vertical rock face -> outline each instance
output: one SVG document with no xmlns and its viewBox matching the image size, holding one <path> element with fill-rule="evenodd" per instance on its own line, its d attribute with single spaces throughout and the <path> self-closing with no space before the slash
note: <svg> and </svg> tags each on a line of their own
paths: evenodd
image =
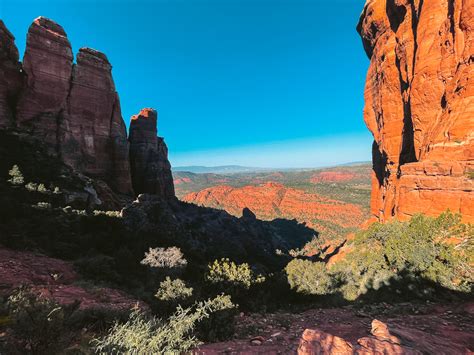
<svg viewBox="0 0 474 355">
<path fill-rule="evenodd" d="M 19 54 L 16 46 L 14 42 L 15 38 L 8 30 L 5 26 L 2 20 L 0 20 L 0 104 L 0 128 L 5 127 L 10 127 L 13 123 L 13 118 L 15 107 L 16 98 L 19 93 L 22 83 L 22 77 L 20 71 Z"/>
<path fill-rule="evenodd" d="M 111 73 L 111 65 L 104 54 L 89 48 L 81 48 L 76 58 L 78 63 L 73 66 L 73 56 L 70 44 L 63 27 L 48 19 L 40 17 L 33 22 L 28 31 L 26 47 L 22 67 L 18 60 L 18 53 L 14 44 L 14 38 L 0 22 L 0 69 L 5 75 L 6 80 L 0 81 L 0 127 L 16 127 L 27 132 L 48 145 L 51 153 L 60 157 L 64 162 L 78 171 L 91 177 L 103 180 L 116 192 L 127 194 L 133 194 L 131 183 L 129 159 L 129 150 L 125 124 L 121 115 L 120 104 Z"/>
<path fill-rule="evenodd" d="M 20 127 L 29 129 L 34 135 L 51 146 L 54 151 L 58 145 L 59 127 L 58 122 L 63 119 L 67 109 L 67 98 L 70 90 L 73 56 L 70 43 L 63 28 L 49 19 L 39 17 L 33 22 L 28 31 L 26 46 L 23 62 L 23 71 L 26 77 L 26 82 L 17 106 L 16 123 Z"/>
<path fill-rule="evenodd" d="M 392 218 L 406 219 L 418 212 L 436 215 L 448 209 L 462 213 L 466 221 L 474 221 L 474 65 L 474 0 L 367 0 L 358 27 L 366 51 L 371 61 L 366 80 L 364 119 L 374 136 L 373 153 L 373 166 L 371 211 L 374 217 L 382 222 Z"/>
<path fill-rule="evenodd" d="M 73 69 L 70 93 L 68 98 L 66 119 L 61 122 L 60 129 L 62 133 L 60 151 L 65 162 L 92 177 L 104 179 L 117 191 L 124 193 L 131 193 L 130 174 L 128 159 L 128 143 L 126 137 L 126 128 L 121 115 L 120 104 L 111 73 L 111 66 L 106 56 L 98 51 L 88 48 L 81 48 L 76 58 L 77 62 Z"/>
<path fill-rule="evenodd" d="M 57 155 L 68 165 L 87 176 L 104 181 L 116 192 L 133 196 L 134 192 L 156 194 L 164 198 L 174 198 L 174 188 L 170 164 L 167 158 L 168 151 L 163 139 L 157 136 L 157 113 L 151 109 L 145 109 L 131 119 L 130 144 L 127 138 L 126 127 L 122 117 L 120 103 L 111 73 L 112 67 L 104 53 L 88 48 L 80 48 L 74 65 L 71 45 L 63 28 L 48 18 L 38 17 L 31 25 L 28 32 L 23 64 L 19 63 L 19 56 L 13 37 L 0 19 L 0 88 L 0 128 L 16 128 L 27 132 L 47 145 L 51 154 Z"/>
<path fill-rule="evenodd" d="M 168 152 L 166 145 L 162 137 L 157 137 L 157 112 L 149 107 L 141 110 L 139 114 L 132 116 L 130 126 L 130 133 L 129 137 L 130 145 L 130 158 L 133 189 L 134 188 L 136 194 L 146 193 L 155 194 L 165 198 L 171 198 L 175 196 L 173 181 L 171 171 L 171 166 L 167 158 Z"/>
</svg>

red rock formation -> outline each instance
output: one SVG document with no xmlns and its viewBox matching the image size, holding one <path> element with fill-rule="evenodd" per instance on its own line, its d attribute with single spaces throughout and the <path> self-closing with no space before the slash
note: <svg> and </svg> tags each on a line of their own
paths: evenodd
<svg viewBox="0 0 474 355">
<path fill-rule="evenodd" d="M 296 219 L 300 222 L 306 222 L 310 227 L 320 231 L 328 232 L 327 227 L 327 222 L 343 228 L 356 227 L 364 220 L 365 215 L 359 206 L 331 199 L 318 195 L 287 187 L 279 183 L 269 182 L 255 186 L 248 185 L 243 187 L 217 186 L 205 189 L 195 193 L 190 193 L 183 197 L 183 201 L 205 206 L 223 209 L 236 216 L 241 216 L 244 209 L 249 208 L 261 220 L 271 220 L 278 218 Z"/>
<path fill-rule="evenodd" d="M 373 185 L 371 207 L 373 216 L 381 222 L 392 218 L 407 219 L 418 211 L 434 216 L 447 209 L 462 213 L 466 221 L 474 221 L 474 182 L 472 175 L 474 168 L 474 87 L 472 83 L 474 76 L 474 2 L 470 0 L 457 1 L 451 0 L 367 0 L 358 27 L 366 51 L 371 61 L 366 81 L 364 119 L 374 136 L 373 153 Z"/>
<path fill-rule="evenodd" d="M 8 30 L 5 26 L 2 20 L 0 20 L 0 104 L 0 128 L 5 127 L 10 127 L 13 123 L 13 115 L 15 107 L 16 97 L 19 93 L 22 83 L 22 77 L 20 71 L 19 54 L 14 42 L 15 38 Z"/>
<path fill-rule="evenodd" d="M 66 118 L 61 124 L 61 138 L 60 147 L 61 155 L 66 163 L 87 175 L 107 181 L 115 191 L 129 194 L 132 193 L 130 172 L 128 156 L 128 144 L 125 124 L 122 118 L 119 100 L 112 77 L 111 71 L 112 67 L 104 54 L 89 48 L 81 48 L 77 56 L 77 63 L 74 67 L 72 77 L 72 84 L 68 100 Z"/>
<path fill-rule="evenodd" d="M 318 330 L 306 329 L 303 334 L 298 349 L 298 354 L 328 354 L 353 355 L 353 348 L 352 344 L 341 338 L 325 332 Z"/>
<path fill-rule="evenodd" d="M 126 194 L 133 194 L 130 175 L 129 152 L 125 123 L 122 119 L 119 100 L 112 77 L 110 64 L 104 54 L 89 48 L 81 48 L 77 56 L 77 64 L 73 66 L 73 56 L 70 43 L 63 28 L 54 22 L 43 17 L 38 17 L 29 28 L 22 68 L 26 79 L 20 93 L 19 91 L 22 81 L 17 51 L 12 36 L 1 23 L 0 28 L 1 47 L 0 68 L 6 75 L 6 87 L 3 80 L 0 84 L 0 127 L 15 125 L 48 145 L 51 153 L 57 155 L 67 164 L 76 170 L 93 178 L 103 180 L 116 192 Z"/>
<path fill-rule="evenodd" d="M 391 354 L 421 354 L 422 352 L 406 346 L 402 346 L 400 339 L 390 334 L 388 326 L 384 323 L 374 319 L 372 322 L 372 336 L 361 337 L 357 341 L 356 347 L 342 338 L 324 332 L 320 330 L 306 329 L 303 334 L 298 349 L 298 355 L 320 354 L 329 355 L 336 354 L 341 355 L 345 354 L 349 355 L 353 354 L 362 355 Z"/>
<path fill-rule="evenodd" d="M 163 138 L 157 136 L 157 112 L 149 108 L 145 108 L 131 118 L 129 139 L 130 143 L 130 158 L 132 181 L 134 190 L 138 194 L 144 193 L 155 194 L 165 198 L 174 198 L 175 194 L 171 170 L 171 166 L 168 160 L 168 150 Z"/>
<path fill-rule="evenodd" d="M 22 128 L 27 128 L 39 139 L 51 146 L 52 152 L 56 152 L 58 144 L 59 128 L 58 121 L 63 120 L 67 110 L 67 98 L 70 91 L 73 56 L 70 44 L 65 32 L 61 26 L 46 18 L 40 17 L 33 22 L 28 31 L 26 46 L 23 61 L 23 68 L 26 78 L 25 87 L 22 91 L 17 107 L 16 120 L 17 125 Z"/>
</svg>

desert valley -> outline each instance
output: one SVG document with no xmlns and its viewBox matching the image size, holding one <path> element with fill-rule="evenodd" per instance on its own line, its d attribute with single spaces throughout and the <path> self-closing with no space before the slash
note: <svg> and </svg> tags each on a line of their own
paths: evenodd
<svg viewBox="0 0 474 355">
<path fill-rule="evenodd" d="M 161 137 L 161 124 L 173 118 L 162 115 L 145 100 L 126 118 L 107 54 L 88 47 L 77 49 L 63 26 L 44 16 L 35 18 L 27 31 L 24 52 L 21 56 L 15 38 L 26 34 L 10 32 L 8 22 L 0 18 L 0 354 L 294 354 L 472 354 L 474 346 L 474 0 L 366 0 L 356 28 L 362 42 L 359 46 L 370 61 L 364 90 L 364 112 L 353 120 L 364 120 L 373 137 L 372 161 L 350 162 L 317 167 L 295 168 L 227 166 L 171 166 L 166 137 Z"/>
</svg>

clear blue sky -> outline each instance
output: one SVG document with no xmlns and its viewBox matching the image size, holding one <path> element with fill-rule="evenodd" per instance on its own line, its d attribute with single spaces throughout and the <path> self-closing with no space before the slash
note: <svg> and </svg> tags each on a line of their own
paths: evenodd
<svg viewBox="0 0 474 355">
<path fill-rule="evenodd" d="M 371 137 L 362 121 L 363 90 L 368 61 L 355 28 L 364 0 L 138 0 L 105 1 L 97 0 L 0 0 L 0 17 L 15 36 L 21 56 L 24 50 L 27 29 L 34 18 L 41 15 L 53 19 L 64 27 L 75 52 L 84 45 L 105 52 L 113 66 L 113 75 L 121 100 L 124 119 L 128 123 L 130 116 L 144 107 L 155 107 L 159 112 L 159 135 L 164 136 L 169 148 L 172 165 L 212 165 L 233 164 L 268 167 L 309 167 L 370 159 Z"/>
</svg>

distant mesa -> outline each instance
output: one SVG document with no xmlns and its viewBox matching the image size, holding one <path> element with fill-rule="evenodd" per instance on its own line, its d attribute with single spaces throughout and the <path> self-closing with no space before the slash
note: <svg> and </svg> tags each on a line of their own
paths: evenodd
<svg viewBox="0 0 474 355">
<path fill-rule="evenodd" d="M 472 2 L 460 1 L 402 1 L 368 0 L 366 4 L 357 27 L 368 56 L 371 60 L 366 80 L 364 119 L 374 137 L 373 150 L 372 195 L 371 207 L 373 219 L 383 221 L 395 218 L 406 219 L 419 212 L 429 215 L 438 215 L 449 208 L 453 212 L 460 212 L 466 221 L 474 221 L 474 68 L 473 64 L 474 42 L 473 9 Z"/>
<path fill-rule="evenodd" d="M 138 193 L 156 194 L 164 198 L 174 198 L 174 191 L 164 138 L 157 137 L 157 113 L 148 107 L 132 118 L 131 133 L 127 139 L 126 125 L 122 117 L 119 97 L 116 91 L 109 61 L 105 54 L 90 48 L 81 48 L 77 54 L 75 64 L 70 42 L 64 29 L 52 20 L 39 16 L 33 22 L 28 31 L 23 63 L 19 62 L 18 51 L 14 43 L 14 38 L 0 19 L 0 69 L 6 78 L 0 82 L 0 128 L 20 131 L 46 144 L 50 153 L 61 158 L 63 162 L 82 174 L 105 182 L 116 193 L 132 196 Z"/>
</svg>

